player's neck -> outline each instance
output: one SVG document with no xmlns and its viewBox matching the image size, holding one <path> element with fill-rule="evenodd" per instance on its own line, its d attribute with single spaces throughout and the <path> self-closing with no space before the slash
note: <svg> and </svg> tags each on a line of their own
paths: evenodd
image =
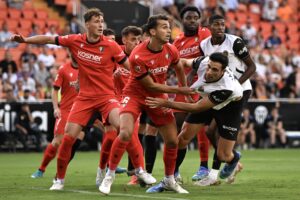
<svg viewBox="0 0 300 200">
<path fill-rule="evenodd" d="M 197 35 L 198 31 L 199 30 L 184 30 L 184 35 L 187 37 L 193 36 Z"/>
<path fill-rule="evenodd" d="M 156 40 L 153 38 L 151 38 L 147 46 L 147 47 L 150 51 L 157 52 L 162 51 L 163 47 L 163 43 L 162 45 L 158 40 Z"/>
<path fill-rule="evenodd" d="M 219 45 L 223 43 L 225 39 L 225 35 L 222 37 L 212 37 L 211 39 L 211 43 L 214 45 Z"/>
<path fill-rule="evenodd" d="M 87 42 L 92 44 L 95 43 L 99 42 L 100 38 L 100 36 L 98 36 L 87 33 L 87 39 L 86 37 Z"/>
</svg>

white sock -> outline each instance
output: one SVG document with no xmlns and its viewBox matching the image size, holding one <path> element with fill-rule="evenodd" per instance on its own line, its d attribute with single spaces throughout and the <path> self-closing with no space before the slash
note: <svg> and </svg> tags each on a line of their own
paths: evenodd
<svg viewBox="0 0 300 200">
<path fill-rule="evenodd" d="M 115 176 L 115 170 L 108 169 L 107 173 L 105 174 L 111 176 Z"/>
<path fill-rule="evenodd" d="M 215 180 L 219 179 L 218 178 L 218 176 L 219 170 L 211 169 L 209 173 L 209 176 Z"/>
<path fill-rule="evenodd" d="M 139 167 L 135 169 L 135 174 L 139 174 L 144 172 L 145 171 L 141 168 L 143 167 Z"/>
</svg>

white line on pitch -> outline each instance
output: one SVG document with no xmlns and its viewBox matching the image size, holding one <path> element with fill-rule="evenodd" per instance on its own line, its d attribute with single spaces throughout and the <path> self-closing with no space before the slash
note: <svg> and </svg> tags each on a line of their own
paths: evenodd
<svg viewBox="0 0 300 200">
<path fill-rule="evenodd" d="M 127 194 L 121 193 L 110 193 L 109 196 L 122 196 L 131 197 L 142 198 L 153 199 L 170 200 L 190 200 L 188 199 L 181 198 L 165 197 L 161 197 L 163 196 L 157 197 L 154 196 L 140 195 Z M 96 195 L 101 195 L 101 193 L 99 192 L 95 192 L 80 190 L 65 190 L 65 189 L 61 191 L 70 192 L 79 193 L 83 194 Z M 36 187 L 32 187 L 28 189 L 44 191 L 49 191 L 49 189 L 42 188 Z"/>
</svg>

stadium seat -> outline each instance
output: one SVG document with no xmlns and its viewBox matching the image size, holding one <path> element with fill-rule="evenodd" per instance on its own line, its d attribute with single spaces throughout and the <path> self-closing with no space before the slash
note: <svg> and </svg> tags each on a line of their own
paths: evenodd
<svg viewBox="0 0 300 200">
<path fill-rule="evenodd" d="M 239 23 L 246 23 L 246 22 L 248 18 L 247 13 L 245 12 L 237 12 L 236 14 L 236 18 Z"/>
<path fill-rule="evenodd" d="M 237 12 L 242 12 L 246 13 L 248 10 L 247 6 L 244 4 L 240 3 L 238 6 L 237 10 L 239 11 Z"/>
<path fill-rule="evenodd" d="M 8 13 L 7 9 L 0 9 L 0 19 L 4 19 L 3 20 L 7 18 L 8 17 Z"/>
<path fill-rule="evenodd" d="M 233 12 L 228 12 L 226 13 L 227 21 L 231 22 L 229 21 L 235 21 L 236 20 L 235 17 L 235 13 Z"/>
<path fill-rule="evenodd" d="M 288 34 L 295 33 L 297 33 L 299 30 L 299 25 L 296 23 L 288 23 L 287 27 L 288 29 Z"/>
<path fill-rule="evenodd" d="M 22 53 L 22 52 L 23 51 L 18 48 L 11 48 L 10 51 L 12 55 L 14 61 L 17 61 L 15 62 L 19 61 L 20 57 Z"/>
<path fill-rule="evenodd" d="M 296 51 L 300 50 L 299 45 L 298 43 L 288 43 L 287 46 L 289 49 L 298 50 Z"/>
<path fill-rule="evenodd" d="M 286 30 L 287 28 L 285 23 L 280 22 L 276 22 L 273 24 L 276 29 L 279 33 L 283 33 L 287 31 Z"/>
<path fill-rule="evenodd" d="M 32 27 L 32 21 L 28 19 L 20 19 L 19 23 L 21 28 L 21 29 L 25 29 L 30 30 Z"/>
<path fill-rule="evenodd" d="M 9 18 L 12 19 L 17 19 L 21 18 L 21 11 L 13 8 L 9 8 L 11 9 L 8 9 Z"/>
<path fill-rule="evenodd" d="M 55 49 L 54 52 L 56 59 L 58 62 L 65 62 L 68 57 L 68 54 L 66 50 L 67 49 L 61 48 L 57 49 Z"/>
<path fill-rule="evenodd" d="M 298 41 L 299 42 L 300 42 L 299 39 L 299 34 L 290 34 L 292 35 L 288 35 L 289 39 L 289 42 L 293 43 L 297 43 L 299 45 Z"/>
<path fill-rule="evenodd" d="M 281 38 L 282 43 L 285 43 L 287 39 L 287 37 L 286 33 L 279 33 L 279 37 Z"/>
<path fill-rule="evenodd" d="M 62 6 L 66 6 L 69 0 L 54 0 L 54 4 L 57 5 Z"/>
<path fill-rule="evenodd" d="M 14 19 L 10 19 L 9 22 L 8 24 L 7 22 L 8 30 L 9 30 L 13 32 L 15 32 L 15 31 L 18 27 L 19 24 L 18 20 Z"/>
<path fill-rule="evenodd" d="M 249 17 L 252 21 L 252 22 L 256 23 L 260 22 L 261 18 L 261 15 L 259 14 L 251 13 L 250 11 L 249 16 Z"/>
<path fill-rule="evenodd" d="M 43 20 L 47 20 L 48 16 L 48 15 L 47 11 L 46 11 L 42 9 L 38 9 L 40 10 L 36 10 L 36 13 L 37 19 Z"/>
<path fill-rule="evenodd" d="M 30 29 L 26 29 L 18 28 L 16 31 L 17 33 L 25 37 L 28 37 L 30 33 Z"/>
<path fill-rule="evenodd" d="M 30 20 L 34 19 L 35 15 L 35 11 L 33 10 L 26 10 L 28 9 L 24 10 L 23 9 L 22 14 L 24 19 L 30 19 Z"/>
<path fill-rule="evenodd" d="M 18 47 L 18 49 L 19 49 L 23 52 L 25 49 L 27 45 L 26 43 L 20 43 Z"/>
<path fill-rule="evenodd" d="M 41 31 L 45 29 L 46 25 L 46 21 L 45 20 L 35 19 L 33 22 L 33 24 L 37 25 L 37 27 L 38 25 Z"/>
<path fill-rule="evenodd" d="M 55 19 L 48 19 L 47 21 L 47 25 L 48 27 L 52 26 L 59 27 L 59 21 Z"/>
<path fill-rule="evenodd" d="M 262 22 L 260 23 L 260 27 L 262 31 L 263 32 L 271 32 L 272 30 L 272 24 L 268 22 Z"/>
<path fill-rule="evenodd" d="M 7 5 L 6 1 L 2 1 L 2 0 L 0 2 L 0 10 L 5 9 L 7 9 Z"/>
<path fill-rule="evenodd" d="M 4 20 L 0 19 L 0 27 L 1 29 L 4 22 Z"/>
</svg>

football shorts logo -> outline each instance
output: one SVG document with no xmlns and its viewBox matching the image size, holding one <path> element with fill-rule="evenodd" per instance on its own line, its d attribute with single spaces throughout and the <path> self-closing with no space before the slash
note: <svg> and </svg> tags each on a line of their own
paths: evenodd
<svg viewBox="0 0 300 200">
<path fill-rule="evenodd" d="M 104 51 L 104 47 L 99 47 L 100 52 L 103 52 Z"/>
<path fill-rule="evenodd" d="M 134 68 L 137 73 L 140 73 L 141 71 L 141 67 L 139 66 L 135 66 Z"/>
</svg>

